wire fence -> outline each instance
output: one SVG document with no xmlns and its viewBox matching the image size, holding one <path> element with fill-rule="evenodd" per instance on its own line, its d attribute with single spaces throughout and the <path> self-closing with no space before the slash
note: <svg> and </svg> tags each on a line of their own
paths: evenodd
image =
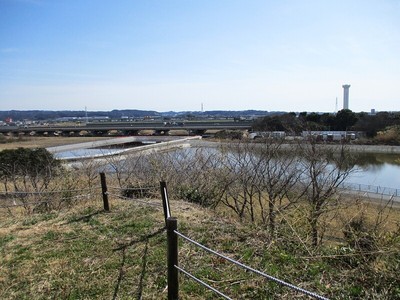
<svg viewBox="0 0 400 300">
<path fill-rule="evenodd" d="M 86 189 L 69 189 L 63 190 L 41 191 L 40 192 L 34 191 L 1 192 L 0 191 L 1 208 L 28 207 L 44 205 L 51 205 L 68 202 L 69 203 L 74 203 L 78 201 L 87 200 L 91 198 L 96 192 L 96 188 L 90 188 Z"/>
<path fill-rule="evenodd" d="M 178 271 L 182 273 L 208 289 L 212 291 L 225 299 L 232 299 L 222 292 L 206 283 L 183 268 L 179 267 L 178 258 L 178 237 L 202 249 L 207 252 L 217 256 L 222 259 L 227 261 L 239 267 L 278 284 L 310 297 L 321 300 L 327 300 L 329 299 L 312 292 L 284 281 L 258 270 L 244 264 L 227 256 L 209 248 L 183 234 L 177 230 L 177 219 L 172 217 L 171 216 L 170 207 L 166 189 L 165 183 L 161 183 L 161 188 L 162 194 L 164 191 L 163 199 L 164 215 L 166 219 L 167 237 L 168 281 L 168 300 L 177 300 L 179 297 L 179 286 Z"/>
<path fill-rule="evenodd" d="M 304 295 L 317 299 L 324 300 L 328 299 L 313 292 L 284 281 L 280 279 L 246 265 L 225 255 L 207 247 L 192 239 L 177 230 L 177 219 L 172 217 L 166 183 L 160 181 L 160 190 L 162 198 L 162 204 L 147 201 L 143 199 L 133 198 L 123 193 L 129 190 L 150 190 L 154 191 L 155 186 L 137 188 L 133 187 L 128 188 L 114 187 L 109 188 L 114 192 L 109 193 L 104 172 L 100 174 L 101 184 L 101 188 L 104 210 L 109 212 L 110 208 L 108 195 L 123 200 L 129 200 L 137 203 L 159 208 L 163 207 L 165 221 L 167 232 L 167 236 L 168 292 L 168 300 L 178 300 L 179 286 L 178 274 L 181 273 L 213 292 L 224 299 L 231 299 L 231 298 L 181 267 L 179 267 L 178 258 L 178 238 L 182 239 L 187 242 L 207 252 L 231 263 L 247 271 L 274 282 L 279 285 L 286 287 Z M 13 197 L 42 196 L 47 197 L 53 194 L 72 194 L 67 199 L 75 199 L 79 200 L 88 197 L 99 190 L 98 186 L 98 188 L 61 190 L 56 191 L 34 192 L 1 192 L 0 196 Z M 46 199 L 38 201 L 18 203 L 2 206 L 0 208 L 4 208 L 20 206 L 39 205 L 44 203 L 48 203 L 53 199 Z"/>
<path fill-rule="evenodd" d="M 175 268 L 187 276 L 203 286 L 217 294 L 221 297 L 225 299 L 231 300 L 233 299 L 229 297 L 218 290 L 219 289 L 214 288 L 208 284 L 201 280 L 185 270 L 175 265 Z"/>
<path fill-rule="evenodd" d="M 146 201 L 142 199 L 136 198 L 134 199 L 130 197 L 126 197 L 118 194 L 110 193 L 108 191 L 108 195 L 110 196 L 114 196 L 114 197 L 122 200 L 133 201 L 142 204 L 159 208 L 160 208 L 163 206 L 159 203 L 154 203 Z"/>
<path fill-rule="evenodd" d="M 279 284 L 287 287 L 296 291 L 312 297 L 314 298 L 323 300 L 328 298 L 317 295 L 317 294 L 291 284 L 279 279 L 260 271 L 246 265 L 215 251 L 193 240 L 188 237 L 177 231 L 174 231 L 177 235 L 189 242 L 201 248 L 206 251 L 232 263 L 237 266 L 261 276 L 275 282 Z"/>
<path fill-rule="evenodd" d="M 8 208 L 6 209 L 21 207 L 34 207 L 42 205 L 46 205 L 48 206 L 56 203 L 69 202 L 77 203 L 77 201 L 86 200 L 101 192 L 103 201 L 104 210 L 109 212 L 110 208 L 108 197 L 109 195 L 122 200 L 134 200 L 135 202 L 155 207 L 162 207 L 162 203 L 155 203 L 142 200 L 151 196 L 155 197 L 157 188 L 156 186 L 123 187 L 107 186 L 105 173 L 100 173 L 100 180 L 101 186 L 97 186 L 89 188 L 77 189 L 43 190 L 45 191 L 4 191 L 0 192 L 0 208 Z M 108 192 L 110 188 L 113 192 Z"/>
<path fill-rule="evenodd" d="M 344 182 L 338 187 L 345 190 L 346 190 L 358 192 L 375 194 L 382 195 L 398 197 L 400 197 L 400 189 L 386 187 L 380 186 L 361 184 L 348 182 Z"/>
<path fill-rule="evenodd" d="M 88 188 L 86 189 L 75 189 L 55 190 L 35 191 L 21 191 L 7 192 L 9 191 L 4 192 L 0 192 L 0 196 L 13 196 L 36 195 L 43 195 L 58 194 L 67 193 L 80 192 L 80 193 L 93 190 L 92 188 Z"/>
<path fill-rule="evenodd" d="M 22 201 L 17 202 L 19 198 L 10 198 L 8 202 L 12 202 L 12 204 L 8 204 L 0 205 L 0 208 L 9 208 L 20 207 L 37 206 L 43 204 L 48 204 L 46 205 L 53 203 L 57 201 L 59 202 L 72 201 L 78 201 L 85 200 L 89 199 L 92 195 L 92 193 L 88 193 L 86 194 L 76 195 L 74 196 L 49 199 L 37 201 L 28 202 Z"/>
</svg>

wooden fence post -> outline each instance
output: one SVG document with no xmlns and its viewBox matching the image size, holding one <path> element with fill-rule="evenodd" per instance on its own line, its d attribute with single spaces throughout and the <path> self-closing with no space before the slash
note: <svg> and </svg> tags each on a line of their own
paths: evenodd
<svg viewBox="0 0 400 300">
<path fill-rule="evenodd" d="M 103 201 L 104 210 L 107 212 L 111 211 L 110 210 L 108 198 L 107 187 L 106 181 L 106 177 L 104 172 L 101 172 L 100 175 L 102 191 Z"/>
<path fill-rule="evenodd" d="M 174 266 L 178 266 L 178 235 L 173 231 L 177 230 L 177 219 L 172 217 L 168 217 L 166 221 L 167 225 L 167 260 L 168 272 L 167 276 L 168 288 L 168 300 L 178 300 L 179 285 L 178 274 L 178 269 Z"/>
</svg>

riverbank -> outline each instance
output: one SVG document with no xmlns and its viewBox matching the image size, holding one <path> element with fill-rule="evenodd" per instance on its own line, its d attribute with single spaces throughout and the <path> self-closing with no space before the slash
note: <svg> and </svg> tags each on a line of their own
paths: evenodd
<svg viewBox="0 0 400 300">
<path fill-rule="evenodd" d="M 400 154 L 400 146 L 379 145 L 378 145 L 350 145 L 348 146 L 350 151 L 358 152 L 371 153 L 381 153 L 396 154 Z"/>
<path fill-rule="evenodd" d="M 349 144 L 345 146 L 349 149 L 348 150 L 352 152 L 365 153 L 379 153 L 396 154 L 400 154 L 400 146 L 378 145 L 361 145 Z M 195 141 L 191 141 L 192 147 L 216 147 L 222 143 L 228 143 L 233 141 L 216 140 L 206 139 Z M 329 149 L 336 148 L 340 145 L 337 144 L 319 144 L 319 147 L 325 147 Z M 295 144 L 286 143 L 282 145 L 284 150 L 294 145 Z M 263 143 L 258 143 L 261 145 Z"/>
<path fill-rule="evenodd" d="M 45 148 L 61 146 L 82 143 L 88 142 L 103 141 L 114 139 L 116 137 L 25 137 L 20 139 L 16 139 L 12 141 L 8 141 L 0 144 L 0 151 L 6 149 L 15 149 L 20 147 L 27 148 Z M 364 153 L 377 153 L 400 154 L 400 146 L 378 145 L 361 145 L 349 144 L 347 146 L 350 151 Z M 217 147 L 220 143 L 229 142 L 227 141 L 212 139 L 202 139 L 189 142 L 194 147 Z M 326 147 L 337 147 L 337 145 L 325 144 L 320 144 Z"/>
</svg>

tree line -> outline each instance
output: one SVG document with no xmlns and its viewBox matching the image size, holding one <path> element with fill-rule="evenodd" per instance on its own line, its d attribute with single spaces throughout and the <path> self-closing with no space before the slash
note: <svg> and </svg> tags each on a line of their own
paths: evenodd
<svg viewBox="0 0 400 300">
<path fill-rule="evenodd" d="M 375 114 L 369 114 L 364 112 L 356 113 L 348 109 L 343 109 L 334 114 L 330 113 L 302 112 L 298 114 L 294 113 L 287 113 L 279 115 L 269 116 L 255 120 L 254 129 L 262 131 L 282 131 L 291 132 L 297 134 L 304 130 L 329 131 L 363 131 L 369 139 L 376 137 L 379 132 L 384 131 L 394 126 L 400 126 L 400 112 L 379 112 Z"/>
</svg>

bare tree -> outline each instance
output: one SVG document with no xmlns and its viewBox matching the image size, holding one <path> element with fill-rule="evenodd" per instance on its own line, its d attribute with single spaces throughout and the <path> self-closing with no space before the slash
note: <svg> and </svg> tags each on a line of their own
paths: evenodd
<svg viewBox="0 0 400 300">
<path fill-rule="evenodd" d="M 149 157 L 145 154 L 141 152 L 134 152 L 132 153 L 123 153 L 111 156 L 106 157 L 107 164 L 106 165 L 115 176 L 119 187 L 122 188 L 133 186 L 149 185 L 149 181 L 152 177 L 146 173 L 150 170 L 149 163 Z"/>
<path fill-rule="evenodd" d="M 72 166 L 76 172 L 76 173 L 81 174 L 82 174 L 85 179 L 86 183 L 89 188 L 92 188 L 94 184 L 98 183 L 97 177 L 98 178 L 100 170 L 101 170 L 104 164 L 102 161 L 94 158 L 88 158 L 86 159 L 82 159 L 73 164 Z"/>
<path fill-rule="evenodd" d="M 259 150 L 259 154 L 262 159 L 262 168 L 261 170 L 262 186 L 263 191 L 267 194 L 267 198 L 268 212 L 266 212 L 263 201 L 260 201 L 262 221 L 266 224 L 268 218 L 268 226 L 272 234 L 274 234 L 276 229 L 276 217 L 277 213 L 281 213 L 297 201 L 301 195 L 292 193 L 294 187 L 297 183 L 302 174 L 302 170 L 298 168 L 298 159 L 291 145 L 284 145 L 282 140 L 273 140 L 271 139 L 264 142 Z"/>
<path fill-rule="evenodd" d="M 171 193 L 180 198 L 206 206 L 213 206 L 221 196 L 221 189 L 224 181 L 218 180 L 221 164 L 220 162 L 221 154 L 214 149 L 200 148 L 190 148 L 188 149 L 182 149 L 161 153 L 156 153 L 151 157 L 152 175 L 162 180 L 167 181 L 170 188 Z"/>
<path fill-rule="evenodd" d="M 237 142 L 235 143 L 231 143 L 222 148 L 221 150 L 224 154 L 223 167 L 226 172 L 225 180 L 226 184 L 225 194 L 221 201 L 225 206 L 232 209 L 239 217 L 241 221 L 245 218 L 246 211 L 253 223 L 256 219 L 256 204 L 261 203 L 260 200 L 263 196 L 262 191 L 262 187 L 261 176 L 263 164 L 263 160 L 262 156 L 256 154 L 255 149 L 255 145 L 247 142 Z"/>
<path fill-rule="evenodd" d="M 29 197 L 36 201 L 41 197 L 40 193 L 49 189 L 50 182 L 55 178 L 57 173 L 61 170 L 61 165 L 59 161 L 54 158 L 52 154 L 45 149 L 40 148 L 36 149 L 29 149 L 20 148 L 12 150 L 4 150 L 0 152 L 0 176 L 3 180 L 5 190 L 15 192 L 19 195 L 18 199 L 25 207 L 26 209 L 30 208 L 26 205 Z"/>
<path fill-rule="evenodd" d="M 247 214 L 252 222 L 260 220 L 270 228 L 271 233 L 275 233 L 276 225 L 276 216 L 278 212 L 283 213 L 283 211 L 292 205 L 298 198 L 289 195 L 300 176 L 301 171 L 297 166 L 298 158 L 288 151 L 293 149 L 287 145 L 283 145 L 283 141 L 279 139 L 266 139 L 261 143 L 257 143 L 242 141 L 234 143 L 230 143 L 222 146 L 221 151 L 224 157 L 222 170 L 226 172 L 225 176 L 220 176 L 217 180 L 224 180 L 226 187 L 224 190 L 225 194 L 221 201 L 225 206 L 233 210 L 239 217 L 242 221 Z"/>
<path fill-rule="evenodd" d="M 354 170 L 354 158 L 349 152 L 344 143 L 338 146 L 332 147 L 317 144 L 315 139 L 311 138 L 303 143 L 299 144 L 300 165 L 302 169 L 302 175 L 299 182 L 301 187 L 300 193 L 304 194 L 306 202 L 308 205 L 308 214 L 307 218 L 310 229 L 310 233 L 313 246 L 318 246 L 321 240 L 320 229 L 319 223 L 322 215 L 331 209 L 337 206 L 337 200 L 333 196 L 336 192 L 338 187 Z"/>
</svg>

